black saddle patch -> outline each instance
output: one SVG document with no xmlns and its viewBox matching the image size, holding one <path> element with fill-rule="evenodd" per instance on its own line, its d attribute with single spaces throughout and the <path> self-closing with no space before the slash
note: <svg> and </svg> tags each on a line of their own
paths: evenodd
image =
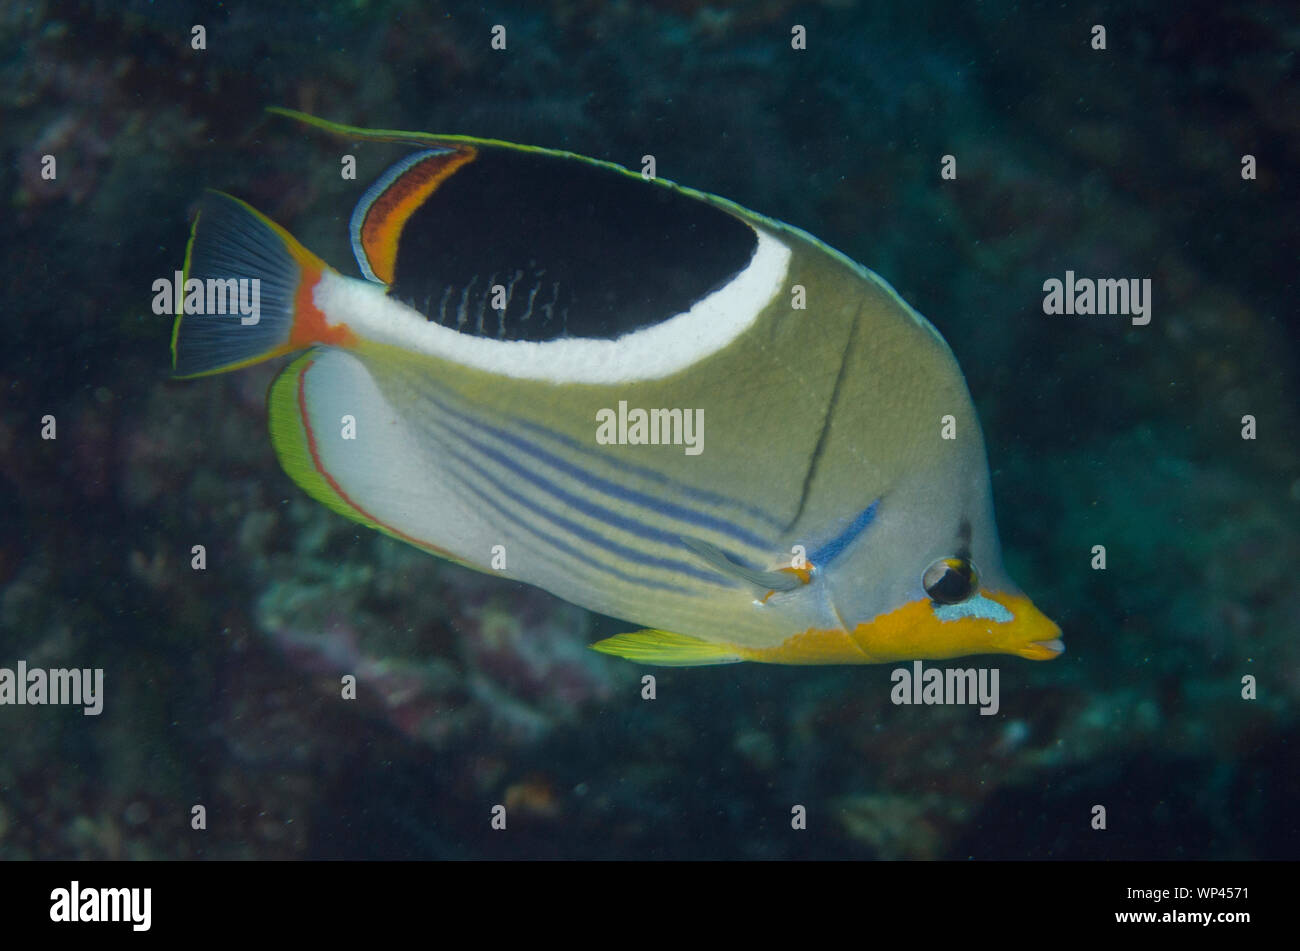
<svg viewBox="0 0 1300 951">
<path fill-rule="evenodd" d="M 430 320 L 468 334 L 503 340 L 547 341 L 568 337 L 610 339 L 669 319 L 730 281 L 752 258 L 757 242 L 756 232 L 743 221 L 718 208 L 665 187 L 578 160 L 504 148 L 483 147 L 476 158 L 457 170 L 413 213 L 401 232 L 390 295 L 422 312 Z M 502 310 L 493 307 L 493 285 L 505 288 L 506 307 Z"/>
</svg>

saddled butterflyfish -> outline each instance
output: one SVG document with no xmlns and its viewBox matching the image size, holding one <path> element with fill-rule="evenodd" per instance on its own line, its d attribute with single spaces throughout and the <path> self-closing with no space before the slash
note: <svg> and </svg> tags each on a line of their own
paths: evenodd
<svg viewBox="0 0 1300 951">
<path fill-rule="evenodd" d="M 270 219 L 234 197 L 211 191 L 200 206 L 186 254 L 185 288 L 199 290 L 178 312 L 172 347 L 176 374 L 199 377 L 298 352 L 269 389 L 269 430 L 282 466 L 303 490 L 336 512 L 453 562 L 534 585 L 570 602 L 645 629 L 600 640 L 597 650 L 650 664 L 697 665 L 746 660 L 790 664 L 870 663 L 999 652 L 1042 661 L 1063 652 L 1060 630 L 1014 584 L 1002 566 L 983 438 L 962 373 L 943 337 L 881 278 L 808 234 L 712 195 L 567 152 L 462 136 L 358 129 L 277 110 L 350 139 L 399 143 L 413 149 L 361 196 L 349 223 L 360 278 L 333 269 Z M 203 290 L 257 280 L 258 313 L 203 314 Z"/>
</svg>

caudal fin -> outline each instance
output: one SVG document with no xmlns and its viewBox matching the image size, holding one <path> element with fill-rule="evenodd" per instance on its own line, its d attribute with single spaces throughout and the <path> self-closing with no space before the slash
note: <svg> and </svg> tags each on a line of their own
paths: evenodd
<svg viewBox="0 0 1300 951">
<path fill-rule="evenodd" d="M 315 343 L 301 325 L 316 322 L 299 317 L 317 317 L 310 292 L 328 266 L 294 239 L 287 231 L 244 202 L 222 192 L 209 191 L 196 217 L 187 249 L 181 296 L 172 337 L 173 368 L 177 377 L 194 377 L 241 368 Z"/>
</svg>

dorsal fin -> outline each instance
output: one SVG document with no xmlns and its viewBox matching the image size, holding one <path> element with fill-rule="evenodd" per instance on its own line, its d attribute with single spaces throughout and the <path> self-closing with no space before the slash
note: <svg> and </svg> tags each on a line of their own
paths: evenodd
<svg viewBox="0 0 1300 951">
<path fill-rule="evenodd" d="M 369 129 L 338 123 L 285 107 L 271 106 L 266 109 L 268 113 L 286 117 L 337 136 L 358 141 L 376 141 L 402 143 L 428 148 L 441 147 L 463 143 L 473 144 L 477 142 L 486 143 L 493 140 L 476 139 L 466 136 L 433 134 L 433 133 L 397 130 Z"/>
<path fill-rule="evenodd" d="M 393 283 L 398 245 L 402 230 L 410 217 L 449 176 L 476 156 L 476 150 L 467 144 L 418 152 L 407 157 L 389 169 L 365 194 L 358 203 L 351 217 L 350 228 L 352 246 L 358 265 L 367 279 L 387 285 Z"/>
</svg>

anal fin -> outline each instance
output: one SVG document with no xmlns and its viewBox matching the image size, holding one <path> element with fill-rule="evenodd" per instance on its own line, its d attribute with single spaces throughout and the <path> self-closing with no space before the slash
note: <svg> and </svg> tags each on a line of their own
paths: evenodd
<svg viewBox="0 0 1300 951">
<path fill-rule="evenodd" d="M 745 659 L 734 645 L 720 644 L 691 636 L 651 629 L 612 636 L 589 646 L 594 650 L 633 661 L 662 666 L 703 666 L 738 662 Z"/>
</svg>

